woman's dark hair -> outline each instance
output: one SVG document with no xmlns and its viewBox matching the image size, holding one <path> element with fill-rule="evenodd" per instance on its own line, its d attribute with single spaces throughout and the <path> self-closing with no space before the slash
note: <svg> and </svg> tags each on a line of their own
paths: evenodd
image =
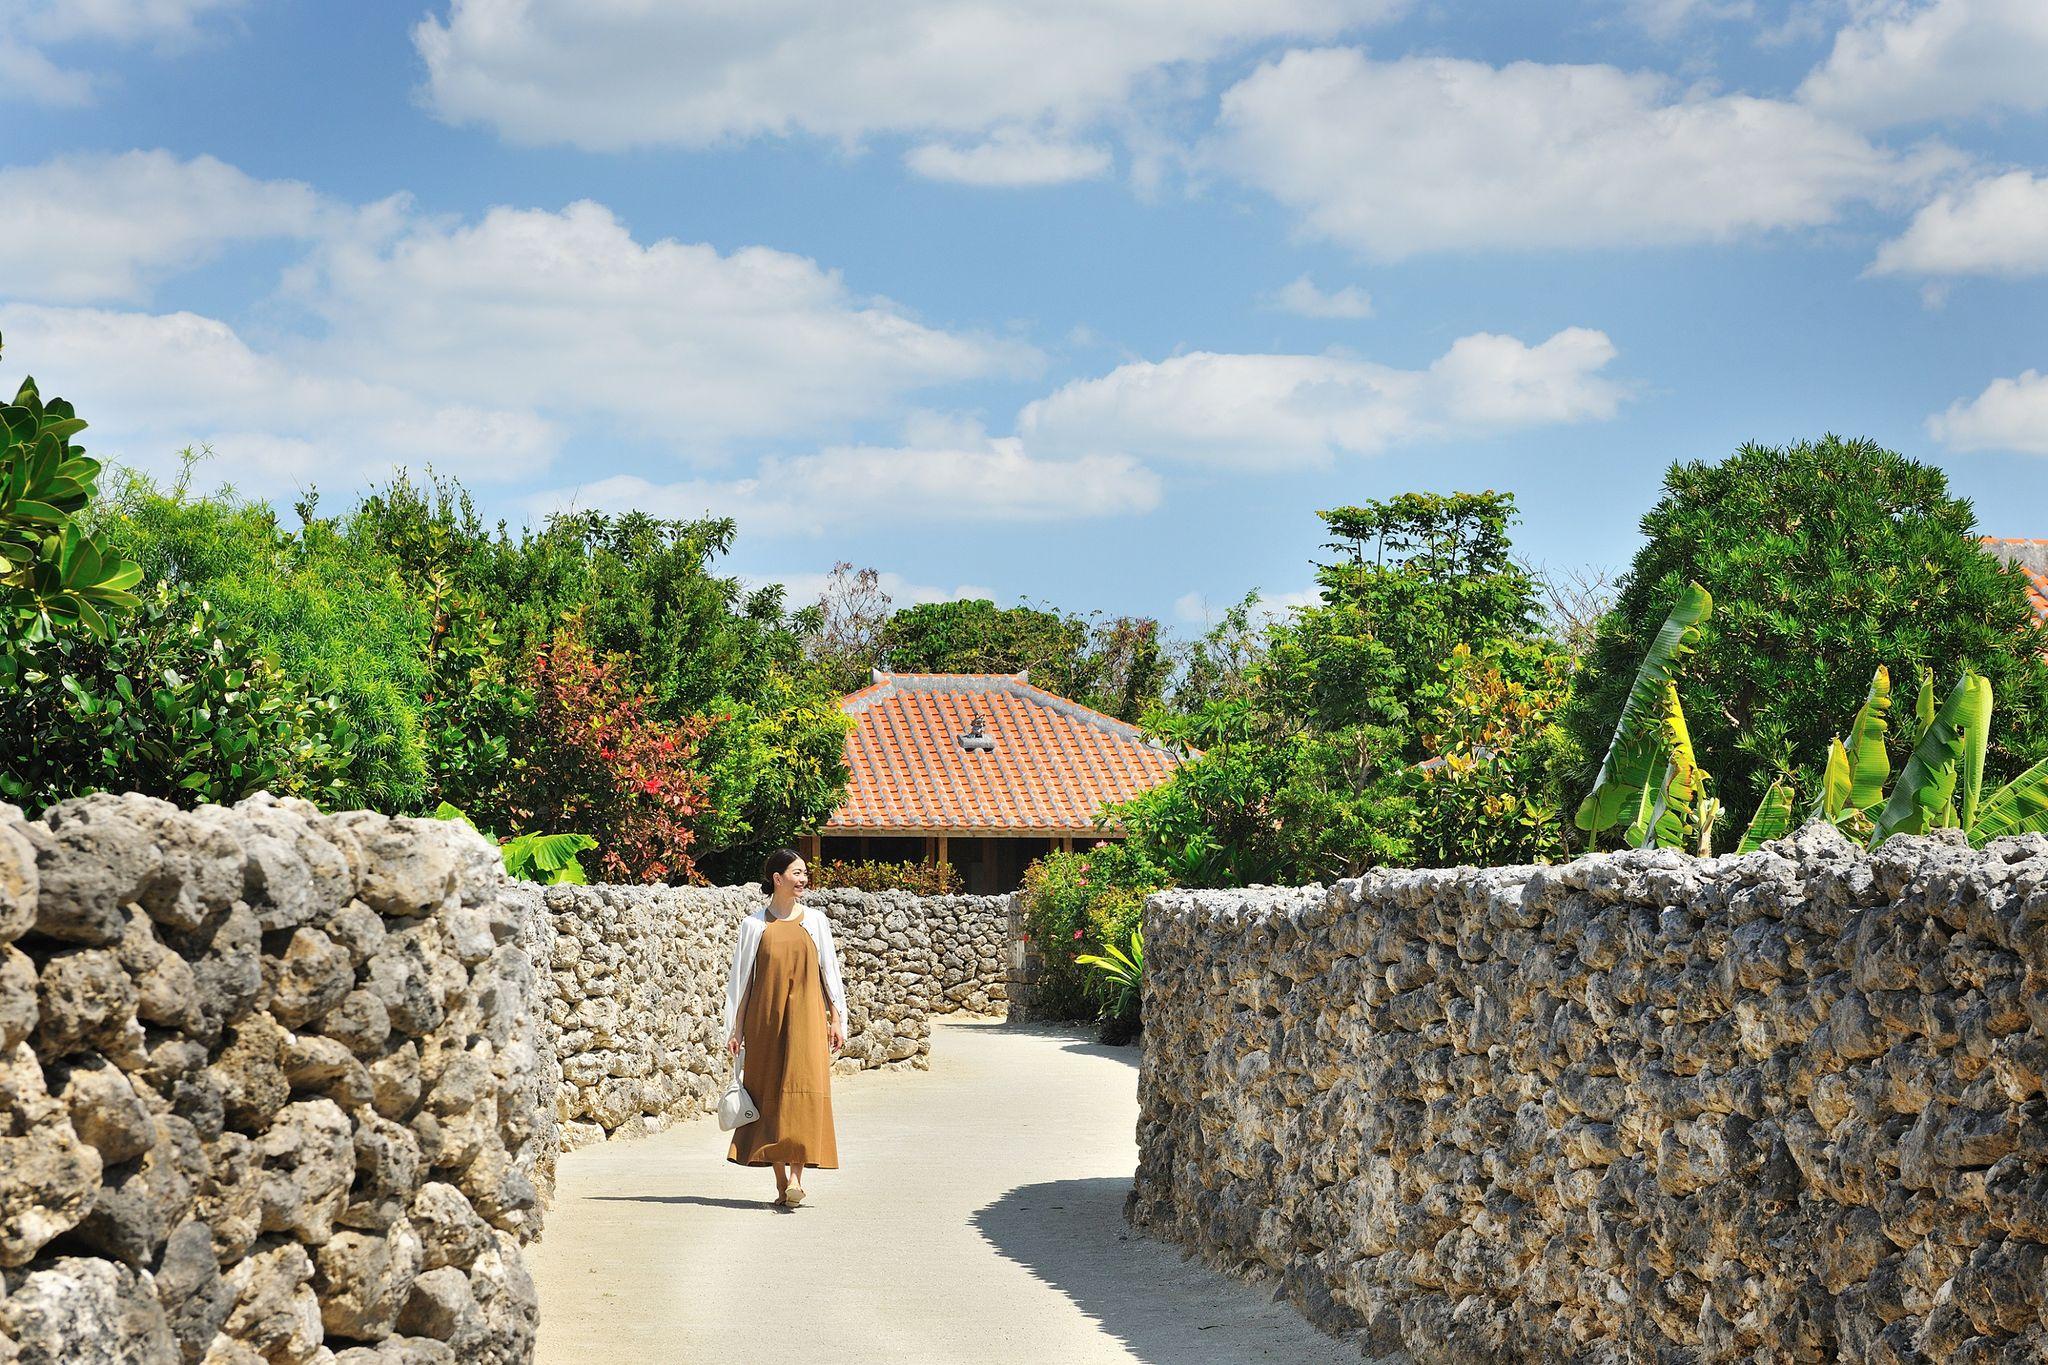
<svg viewBox="0 0 2048 1365">
<path fill-rule="evenodd" d="M 776 850 L 768 855 L 764 861 L 760 881 L 760 888 L 764 894 L 773 895 L 776 875 L 783 872 L 794 863 L 800 860 L 801 856 L 796 850 L 785 847 Z"/>
</svg>

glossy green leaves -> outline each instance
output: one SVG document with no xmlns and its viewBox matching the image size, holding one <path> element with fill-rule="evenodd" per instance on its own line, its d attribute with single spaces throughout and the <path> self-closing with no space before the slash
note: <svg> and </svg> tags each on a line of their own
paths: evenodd
<svg viewBox="0 0 2048 1365">
<path fill-rule="evenodd" d="M 10 632 L 19 631 L 32 640 L 47 639 L 59 626 L 78 626 L 102 641 L 109 637 L 107 611 L 128 612 L 140 605 L 132 590 L 142 578 L 140 567 L 106 550 L 76 519 L 95 495 L 100 465 L 69 442 L 85 426 L 68 403 L 56 398 L 44 405 L 32 379 L 24 379 L 12 403 L 0 408 L 0 611 Z"/>
</svg>

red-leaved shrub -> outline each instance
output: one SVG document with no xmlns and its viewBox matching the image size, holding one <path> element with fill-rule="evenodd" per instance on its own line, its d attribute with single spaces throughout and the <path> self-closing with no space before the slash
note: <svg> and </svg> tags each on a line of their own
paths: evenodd
<svg viewBox="0 0 2048 1365">
<path fill-rule="evenodd" d="M 526 774 L 528 828 L 585 831 L 599 842 L 592 873 L 603 881 L 680 883 L 699 880 L 690 851 L 695 836 L 689 821 L 703 809 L 707 783 L 696 767 L 696 747 L 713 722 L 697 716 L 675 725 L 654 718 L 649 690 L 629 677 L 630 661 L 620 657 L 597 658 L 574 623 L 557 633 L 551 649 L 531 660 L 527 685 L 535 697 Z"/>
</svg>

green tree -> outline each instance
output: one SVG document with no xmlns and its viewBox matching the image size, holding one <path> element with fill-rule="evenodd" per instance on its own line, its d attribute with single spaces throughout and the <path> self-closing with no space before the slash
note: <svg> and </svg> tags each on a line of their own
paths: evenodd
<svg viewBox="0 0 2048 1365">
<path fill-rule="evenodd" d="M 1401 786 L 1410 799 L 1409 854 L 1420 865 L 1493 865 L 1556 859 L 1569 853 L 1569 811 L 1560 799 L 1575 774 L 1577 750 L 1556 720 L 1571 691 L 1572 657 L 1551 640 L 1500 640 L 1478 652 L 1459 644 L 1440 668 L 1442 680 L 1418 715 L 1419 740 L 1432 756 L 1404 770 Z"/>
<path fill-rule="evenodd" d="M 1211 699 L 1187 714 L 1156 709 L 1145 719 L 1149 731 L 1190 757 L 1170 781 L 1116 808 L 1136 851 L 1184 885 L 1216 886 L 1324 880 L 1404 857 L 1399 799 L 1376 789 L 1391 764 L 1398 769 L 1406 715 L 1400 696 L 1387 685 L 1393 674 L 1390 652 L 1368 633 L 1362 612 L 1340 603 L 1302 609 L 1267 627 L 1264 655 L 1248 676 L 1244 694 Z"/>
<path fill-rule="evenodd" d="M 1028 673 L 1033 684 L 1122 719 L 1135 720 L 1160 697 L 1172 668 L 1159 636 L 1157 622 L 1147 618 L 1068 614 L 1028 604 L 1001 609 L 987 598 L 921 604 L 895 612 L 881 632 L 880 649 L 887 669 L 902 672 L 945 673 Z"/>
<path fill-rule="evenodd" d="M 365 557 L 392 557 L 409 592 L 422 600 L 428 618 L 425 642 L 426 690 L 421 697 L 428 799 L 474 814 L 484 828 L 516 828 L 527 763 L 517 740 L 535 702 L 516 677 L 520 662 L 510 653 L 495 610 L 474 574 L 474 558 L 489 541 L 467 491 L 454 481 L 431 475 L 418 485 L 402 473 L 363 500 L 346 520 L 345 537 Z"/>
<path fill-rule="evenodd" d="M 1744 820 L 1776 778 L 1791 777 L 1801 791 L 1817 790 L 1820 766 L 1845 716 L 1856 714 L 1878 665 L 1910 678 L 1924 666 L 1973 668 L 1990 679 L 2000 698 L 2002 722 L 1992 758 L 2001 769 L 2017 770 L 2048 753 L 2048 666 L 2022 578 L 1981 552 L 1969 502 L 1949 495 L 1944 473 L 1866 441 L 1831 436 L 1782 448 L 1746 445 L 1726 461 L 1674 464 L 1666 475 L 1664 495 L 1642 521 L 1645 536 L 1566 712 L 1565 724 L 1589 758 L 1601 755 L 1639 664 L 1671 605 L 1689 581 L 1705 585 L 1717 604 L 1677 685 L 1693 744 L 1711 768 L 1722 800 Z M 1894 758 L 1903 762 L 1908 743 L 1895 735 Z"/>
<path fill-rule="evenodd" d="M 36 811 L 62 799 L 98 791 L 136 791 L 187 806 L 204 802 L 230 803 L 263 790 L 304 797 L 324 806 L 345 804 L 351 789 L 352 731 L 339 700 L 312 692 L 282 669 L 245 625 L 223 620 L 190 590 L 159 583 L 102 638 L 82 629 L 60 630 L 41 640 L 17 639 L 0 648 L 0 798 Z"/>
<path fill-rule="evenodd" d="M 149 578 L 209 604 L 215 620 L 230 637 L 259 643 L 294 689 L 305 696 L 337 698 L 356 756 L 333 802 L 394 812 L 419 812 L 432 809 L 423 698 L 429 692 L 428 643 L 432 622 L 426 603 L 408 588 L 395 559 L 350 537 L 345 521 L 317 516 L 313 499 L 300 503 L 301 528 L 289 530 L 267 503 L 243 498 L 227 487 L 205 497 L 191 494 L 188 475 L 167 489 L 136 473 L 101 511 L 98 524 L 109 544 L 141 564 Z"/>
<path fill-rule="evenodd" d="M 1530 575 L 1512 559 L 1509 529 L 1516 515 L 1512 494 L 1490 492 L 1442 494 L 1413 493 L 1319 513 L 1333 538 L 1326 547 L 1342 553 L 1336 562 L 1319 566 L 1317 577 L 1325 603 L 1345 603 L 1360 611 L 1366 630 L 1389 651 L 1397 685 L 1410 690 L 1428 683 L 1459 643 L 1477 647 L 1493 640 L 1526 637 L 1537 615 L 1536 586 Z"/>
<path fill-rule="evenodd" d="M 1551 720 L 1569 666 L 1533 640 L 1534 584 L 1510 557 L 1511 496 L 1482 494 L 1414 495 L 1323 512 L 1338 560 L 1319 566 L 1320 601 L 1267 624 L 1256 642 L 1249 637 L 1253 600 L 1241 603 L 1186 657 L 1177 694 L 1195 703 L 1183 712 L 1153 711 L 1145 723 L 1162 739 L 1187 752 L 1199 751 L 1170 782 L 1119 808 L 1135 847 L 1186 885 L 1322 880 L 1415 855 L 1462 862 L 1550 853 L 1558 844 L 1562 741 Z M 1508 724 L 1491 724 L 1474 713 L 1483 698 L 1512 705 Z M 1417 775 L 1418 763 L 1450 767 L 1434 778 Z"/>
<path fill-rule="evenodd" d="M 521 667 L 547 649 L 570 620 L 597 660 L 630 660 L 635 683 L 646 691 L 651 721 L 701 732 L 693 752 L 709 788 L 692 815 L 697 838 L 690 851 L 697 871 L 714 880 L 751 876 L 763 853 L 817 827 L 837 804 L 847 781 L 842 749 L 848 726 L 829 676 L 806 656 L 806 621 L 784 611 L 783 590 L 774 585 L 749 591 L 735 578 L 717 574 L 712 565 L 730 549 L 736 528 L 731 520 L 672 521 L 636 514 L 581 513 L 554 517 L 538 531 L 483 533 L 459 505 L 431 513 L 452 548 L 447 561 L 451 582 L 479 598 L 498 632 L 498 649 Z"/>
</svg>

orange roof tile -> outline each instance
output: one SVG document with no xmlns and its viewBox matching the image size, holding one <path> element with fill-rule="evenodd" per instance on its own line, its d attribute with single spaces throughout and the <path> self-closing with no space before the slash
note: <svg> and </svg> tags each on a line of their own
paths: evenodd
<svg viewBox="0 0 2048 1365">
<path fill-rule="evenodd" d="M 1099 830 L 1095 819 L 1103 804 L 1130 798 L 1169 779 L 1177 764 L 1175 754 L 1147 740 L 1139 729 L 1029 684 L 1024 675 L 877 673 L 875 683 L 842 699 L 842 707 L 857 723 L 845 746 L 850 777 L 846 798 L 824 827 L 829 832 L 932 832 L 1047 835 Z M 958 742 L 979 715 L 994 748 L 973 751 Z"/>
<path fill-rule="evenodd" d="M 2028 594 L 2037 621 L 2048 626 L 2048 539 L 2002 538 L 1980 536 L 1980 542 L 1991 555 L 2022 570 L 2028 579 Z"/>
</svg>

